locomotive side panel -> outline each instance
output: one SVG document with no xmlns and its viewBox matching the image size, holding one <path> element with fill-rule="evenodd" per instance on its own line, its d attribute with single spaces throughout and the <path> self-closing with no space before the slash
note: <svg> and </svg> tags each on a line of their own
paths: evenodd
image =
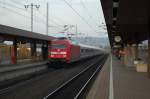
<svg viewBox="0 0 150 99">
<path fill-rule="evenodd" d="M 70 59 L 71 61 L 72 62 L 79 60 L 80 56 L 80 46 L 75 45 L 71 45 L 71 49 L 70 47 L 71 53 L 70 52 L 71 56 Z"/>
</svg>

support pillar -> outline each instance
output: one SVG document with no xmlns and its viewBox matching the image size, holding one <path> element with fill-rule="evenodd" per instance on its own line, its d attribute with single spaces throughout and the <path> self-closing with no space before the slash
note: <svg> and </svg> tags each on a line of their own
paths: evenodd
<svg viewBox="0 0 150 99">
<path fill-rule="evenodd" d="M 44 61 L 45 59 L 45 47 L 43 43 L 42 45 L 42 57 Z"/>
<path fill-rule="evenodd" d="M 148 76 L 150 79 L 150 36 L 148 39 Z"/>
<path fill-rule="evenodd" d="M 42 44 L 42 55 L 44 60 L 46 60 L 48 57 L 48 44 Z"/>
<path fill-rule="evenodd" d="M 15 38 L 13 41 L 12 53 L 11 58 L 11 62 L 12 64 L 16 64 L 17 62 L 17 40 Z"/>
<path fill-rule="evenodd" d="M 123 61 L 124 65 L 127 65 L 128 59 L 128 52 L 129 54 L 128 50 L 128 46 L 125 46 L 124 48 L 125 54 L 123 58 Z"/>
<path fill-rule="evenodd" d="M 127 45 L 124 49 L 125 53 L 124 58 L 124 65 L 128 67 L 133 67 L 134 65 L 134 56 L 132 50 L 132 45 Z"/>
<path fill-rule="evenodd" d="M 1 45 L 0 48 L 0 65 L 2 61 L 2 57 L 1 59 L 2 56 L 1 51 Z"/>
<path fill-rule="evenodd" d="M 36 42 L 32 42 L 34 43 L 31 43 L 31 55 L 32 57 L 36 57 Z"/>
<path fill-rule="evenodd" d="M 46 57 L 45 55 L 46 59 L 48 59 L 49 49 L 49 45 L 50 44 L 46 43 L 46 52 L 45 50 L 46 54 L 45 53 Z"/>
<path fill-rule="evenodd" d="M 138 57 L 139 52 L 138 49 L 138 45 L 137 44 L 133 44 L 131 45 L 127 45 L 124 49 L 125 53 L 124 58 L 124 64 L 129 67 L 131 67 L 135 66 L 134 61 L 137 60 L 138 60 L 139 56 Z"/>
<path fill-rule="evenodd" d="M 139 57 L 138 56 L 139 53 L 138 48 L 138 44 L 133 44 L 132 47 L 132 52 L 134 60 L 138 60 Z"/>
</svg>

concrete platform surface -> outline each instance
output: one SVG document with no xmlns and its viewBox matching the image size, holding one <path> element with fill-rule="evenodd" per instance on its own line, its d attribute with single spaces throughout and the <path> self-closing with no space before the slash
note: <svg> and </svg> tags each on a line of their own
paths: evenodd
<svg viewBox="0 0 150 99">
<path fill-rule="evenodd" d="M 102 69 L 99 73 L 96 79 L 91 88 L 91 89 L 88 94 L 86 98 L 87 99 L 108 99 L 109 93 L 109 86 L 110 72 L 110 57 L 109 57 L 106 62 Z"/>
<path fill-rule="evenodd" d="M 88 94 L 86 99 L 150 99 L 150 80 L 147 75 L 146 73 L 139 73 L 135 71 L 135 68 L 128 67 L 124 66 L 123 62 L 117 59 L 116 57 L 112 56 L 112 57 L 110 56 L 106 62 L 104 66 L 99 74 L 96 79 L 91 88 L 91 89 Z"/>
</svg>

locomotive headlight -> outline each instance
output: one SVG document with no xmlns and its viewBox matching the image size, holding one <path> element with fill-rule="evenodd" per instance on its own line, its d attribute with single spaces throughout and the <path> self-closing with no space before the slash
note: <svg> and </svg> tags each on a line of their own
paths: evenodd
<svg viewBox="0 0 150 99">
<path fill-rule="evenodd" d="M 51 52 L 51 54 L 59 54 L 56 52 Z"/>
<path fill-rule="evenodd" d="M 66 54 L 66 52 L 60 52 L 60 54 Z"/>
<path fill-rule="evenodd" d="M 51 54 L 66 54 L 66 52 L 51 52 Z"/>
</svg>

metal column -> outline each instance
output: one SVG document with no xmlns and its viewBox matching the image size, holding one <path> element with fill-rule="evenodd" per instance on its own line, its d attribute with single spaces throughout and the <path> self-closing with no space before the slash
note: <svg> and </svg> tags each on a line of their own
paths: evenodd
<svg viewBox="0 0 150 99">
<path fill-rule="evenodd" d="M 46 60 L 48 57 L 48 44 L 42 44 L 42 55 L 44 60 Z"/>
<path fill-rule="evenodd" d="M 149 35 L 148 42 L 148 76 L 150 79 L 150 37 Z"/>
<path fill-rule="evenodd" d="M 11 58 L 11 62 L 12 64 L 16 64 L 17 62 L 17 40 L 15 38 L 13 41 L 12 53 Z"/>
<path fill-rule="evenodd" d="M 36 42 L 32 42 L 34 43 L 31 43 L 31 55 L 32 57 L 36 57 Z"/>
</svg>

